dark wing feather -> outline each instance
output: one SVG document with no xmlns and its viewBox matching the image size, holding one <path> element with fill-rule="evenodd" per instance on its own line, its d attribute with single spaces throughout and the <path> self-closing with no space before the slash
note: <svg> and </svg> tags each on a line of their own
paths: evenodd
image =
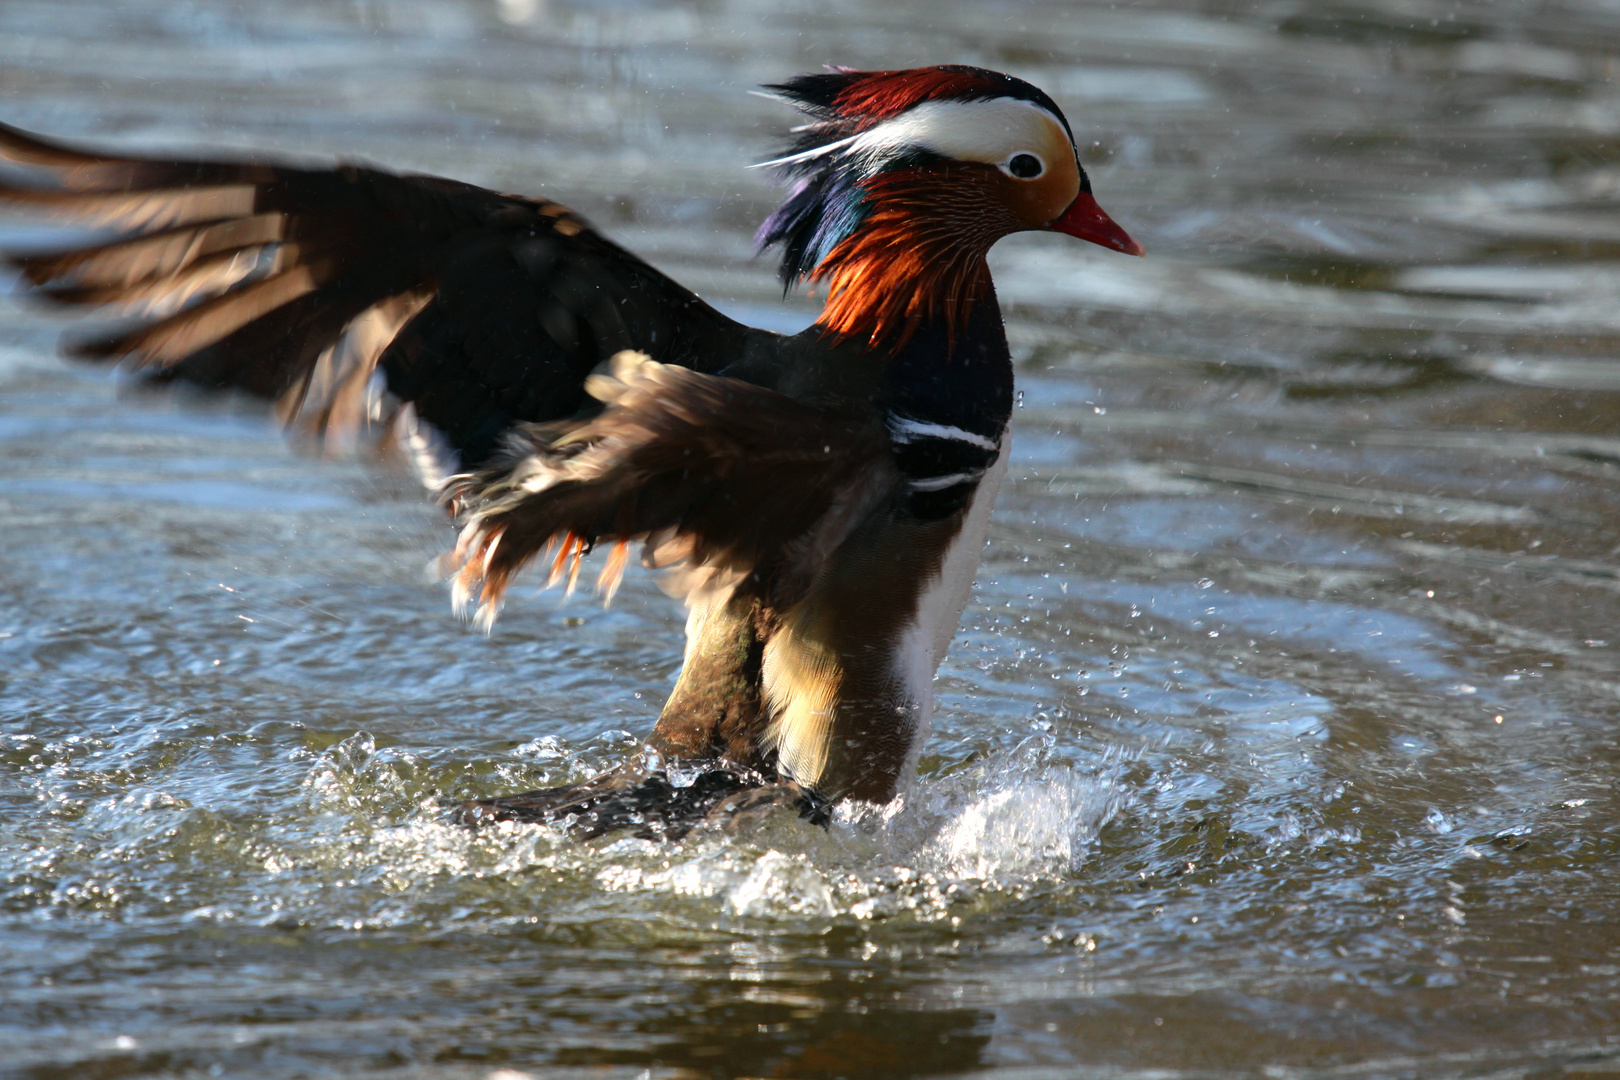
<svg viewBox="0 0 1620 1080">
<path fill-rule="evenodd" d="M 591 370 L 620 349 L 638 348 L 671 363 L 701 366 L 734 360 L 754 334 L 595 232 L 560 204 L 499 194 L 455 181 L 348 166 L 314 169 L 251 162 L 167 161 L 86 153 L 0 125 L 0 158 L 45 174 L 41 184 L 0 177 L 0 201 L 122 231 L 116 239 L 82 247 L 9 256 L 42 297 L 70 305 L 110 305 L 141 320 L 75 343 L 72 351 L 92 358 L 128 357 L 155 378 L 239 389 L 276 401 L 283 418 L 315 436 L 353 432 L 371 420 L 366 384 L 380 366 L 391 395 L 441 431 L 466 468 L 484 462 L 513 423 L 562 419 L 588 403 L 582 383 Z"/>
<path fill-rule="evenodd" d="M 460 602 L 478 601 L 481 622 L 492 619 L 512 575 L 548 548 L 556 551 L 552 579 L 586 550 L 605 540 L 620 544 L 600 583 L 611 592 L 623 567 L 623 544 L 646 539 L 655 566 L 675 562 L 771 582 L 777 607 L 790 603 L 826 554 L 898 482 L 886 432 L 875 418 L 812 406 L 747 382 L 664 365 L 627 351 L 614 357 L 611 375 L 592 376 L 587 390 L 607 406 L 593 418 L 517 427 L 488 469 L 459 478 L 450 496 L 465 525 L 454 558 Z"/>
</svg>

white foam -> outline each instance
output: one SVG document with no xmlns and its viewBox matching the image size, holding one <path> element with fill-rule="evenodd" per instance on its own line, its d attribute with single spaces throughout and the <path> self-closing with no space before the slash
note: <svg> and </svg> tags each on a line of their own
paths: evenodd
<svg viewBox="0 0 1620 1080">
<path fill-rule="evenodd" d="M 1111 785 L 1099 784 L 1090 778 L 1049 770 L 1046 776 L 1016 780 L 1011 786 L 985 794 L 961 808 L 942 830 L 930 852 L 954 874 L 969 879 L 988 879 L 1013 874 L 1041 874 L 1075 869 L 1098 830 L 1116 811 L 1119 798 Z"/>
<path fill-rule="evenodd" d="M 736 914 L 755 917 L 833 916 L 837 911 L 833 895 L 821 873 L 805 859 L 796 859 L 780 852 L 771 851 L 759 859 L 747 877 L 727 892 L 727 905 Z"/>
<path fill-rule="evenodd" d="M 955 776 L 925 780 L 905 796 L 883 807 L 842 805 L 828 831 L 809 829 L 784 810 L 781 822 L 742 832 L 699 833 L 675 848 L 618 840 L 598 853 L 617 860 L 594 875 L 598 887 L 617 892 L 658 892 L 677 897 L 702 898 L 732 915 L 752 919 L 796 921 L 851 916 L 862 920 L 902 916 L 928 921 L 950 917 L 959 905 L 993 894 L 1020 895 L 1030 883 L 1064 879 L 1083 863 L 1100 829 L 1118 812 L 1123 794 L 1112 772 L 1085 773 L 1045 761 L 1045 746 L 1037 743 L 991 757 Z"/>
</svg>

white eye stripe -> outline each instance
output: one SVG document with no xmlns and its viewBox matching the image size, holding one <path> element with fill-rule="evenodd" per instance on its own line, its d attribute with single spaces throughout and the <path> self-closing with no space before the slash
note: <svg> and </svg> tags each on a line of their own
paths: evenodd
<svg viewBox="0 0 1620 1080">
<path fill-rule="evenodd" d="M 1031 102 L 1006 97 L 985 100 L 924 102 L 861 133 L 816 148 L 762 163 L 758 167 L 792 164 L 834 153 L 852 157 L 867 153 L 880 154 L 903 148 L 917 148 L 960 160 L 1000 166 L 1019 153 L 1032 153 L 1031 146 L 1071 144 L 1062 124 L 1052 112 Z"/>
<path fill-rule="evenodd" d="M 766 168 L 798 163 L 850 148 L 860 136 L 852 136 L 801 152 L 754 164 L 750 168 Z M 805 128 L 795 128 L 795 132 Z"/>
<path fill-rule="evenodd" d="M 870 143 L 873 148 L 912 145 L 958 159 L 997 163 L 1062 129 L 1059 121 L 1045 109 L 1019 99 L 999 98 L 980 101 L 954 102 L 926 102 L 858 137 L 857 144 Z"/>
</svg>

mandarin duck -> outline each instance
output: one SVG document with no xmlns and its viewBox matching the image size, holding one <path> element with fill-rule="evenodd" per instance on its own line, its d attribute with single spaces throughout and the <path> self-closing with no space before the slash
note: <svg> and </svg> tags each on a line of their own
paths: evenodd
<svg viewBox="0 0 1620 1080">
<path fill-rule="evenodd" d="M 1015 375 L 985 255 L 999 238 L 1024 230 L 1051 230 L 1137 256 L 1144 249 L 1098 207 L 1063 113 L 1045 92 L 1005 73 L 955 66 L 806 74 L 765 90 L 807 115 L 783 155 L 767 163 L 790 187 L 785 203 L 758 230 L 759 248 L 780 248 L 783 287 L 817 282 L 826 294 L 822 316 L 804 332 L 788 337 L 739 324 L 604 236 L 564 206 L 444 179 L 349 165 L 317 170 L 270 163 L 114 157 L 0 127 L 0 157 L 39 175 L 0 180 L 0 200 L 122 230 L 112 241 L 8 256 L 40 297 L 68 305 L 113 305 L 146 318 L 71 345 L 78 356 L 126 360 L 147 379 L 234 389 L 269 399 L 292 431 L 333 444 L 376 432 L 404 452 L 461 530 L 447 563 L 455 597 L 487 628 L 516 572 L 534 562 L 572 582 L 585 552 L 609 547 L 597 583 L 611 596 L 634 543 L 688 610 L 684 663 L 641 756 L 612 773 L 579 784 L 458 805 L 459 821 L 561 820 L 586 837 L 629 826 L 645 837 L 678 838 L 701 821 L 785 802 L 823 823 L 837 800 L 890 801 L 913 770 L 932 715 L 932 680 L 962 615 L 1006 464 Z"/>
</svg>

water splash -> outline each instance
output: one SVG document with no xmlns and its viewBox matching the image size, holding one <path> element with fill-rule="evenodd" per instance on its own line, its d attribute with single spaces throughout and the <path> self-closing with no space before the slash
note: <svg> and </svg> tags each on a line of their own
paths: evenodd
<svg viewBox="0 0 1620 1080">
<path fill-rule="evenodd" d="M 623 839 L 599 851 L 619 861 L 599 870 L 594 879 L 604 889 L 622 892 L 664 892 L 675 896 L 703 898 L 731 915 L 768 919 L 849 916 L 864 920 L 906 914 L 924 921 L 945 917 L 952 908 L 997 894 L 1017 897 L 1040 885 L 1064 880 L 1083 862 L 1100 829 L 1120 811 L 1124 792 L 1113 772 L 1084 772 L 1049 760 L 1044 740 L 988 757 L 976 766 L 945 777 L 921 778 L 905 796 L 884 807 L 841 805 L 826 833 L 807 829 L 789 814 L 739 838 L 720 832 L 700 833 L 675 849 Z"/>
</svg>

